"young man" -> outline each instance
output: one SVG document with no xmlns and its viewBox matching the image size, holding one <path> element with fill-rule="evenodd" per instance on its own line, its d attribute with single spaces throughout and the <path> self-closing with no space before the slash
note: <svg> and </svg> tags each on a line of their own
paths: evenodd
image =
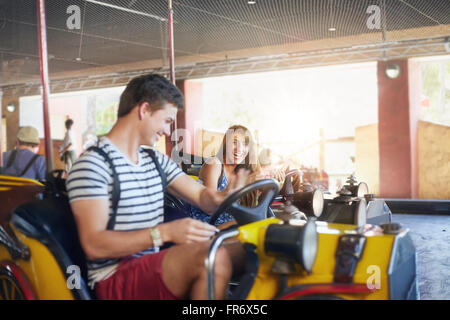
<svg viewBox="0 0 450 320">
<path fill-rule="evenodd" d="M 183 108 L 184 100 L 181 92 L 166 79 L 157 75 L 144 75 L 131 80 L 120 98 L 117 122 L 109 133 L 99 140 L 98 147 L 108 154 L 113 163 L 119 179 L 121 192 L 117 208 L 116 223 L 107 229 L 109 218 L 113 211 L 112 196 L 113 177 L 111 168 L 101 155 L 92 150 L 85 153 L 75 162 L 68 176 L 67 185 L 71 207 L 75 217 L 82 246 L 88 258 L 89 284 L 94 287 L 99 299 L 206 299 L 206 275 L 204 263 L 210 238 L 215 234 L 215 227 L 189 218 L 163 223 L 163 195 L 162 180 L 152 159 L 140 146 L 145 145 L 152 146 L 164 135 L 170 136 L 170 127 L 176 116 L 177 110 Z M 167 178 L 167 191 L 211 213 L 226 197 L 229 193 L 244 185 L 248 173 L 241 171 L 234 177 L 230 187 L 221 192 L 204 187 L 182 172 L 180 168 L 167 156 L 156 151 L 158 161 Z M 224 298 L 231 271 L 230 257 L 226 250 L 219 250 L 215 265 L 216 297 Z M 178 244 L 166 250 L 158 250 L 166 241 Z"/>
<path fill-rule="evenodd" d="M 25 126 L 18 131 L 17 138 L 16 147 L 14 150 L 8 151 L 3 154 L 3 167 L 0 173 L 6 175 L 28 178 L 39 180 L 45 180 L 46 166 L 45 158 L 42 156 L 37 154 L 40 142 L 37 129 L 31 126 Z"/>
</svg>

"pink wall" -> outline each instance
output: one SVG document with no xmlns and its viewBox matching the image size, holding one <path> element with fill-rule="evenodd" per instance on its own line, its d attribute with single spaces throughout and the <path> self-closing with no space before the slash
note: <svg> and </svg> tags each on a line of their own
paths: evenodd
<svg viewBox="0 0 450 320">
<path fill-rule="evenodd" d="M 86 102 L 86 97 L 80 96 L 63 96 L 59 97 L 52 97 L 50 104 L 50 115 L 59 115 L 64 117 L 64 122 L 66 119 L 66 115 L 74 121 L 72 128 L 77 144 L 76 148 L 79 155 L 82 151 L 82 138 L 83 128 L 82 128 L 84 113 L 84 109 Z"/>
<path fill-rule="evenodd" d="M 183 128 L 189 132 L 190 140 L 190 147 L 183 151 L 192 154 L 194 153 L 195 137 L 196 132 L 195 123 L 197 121 L 202 121 L 203 103 L 203 84 L 199 81 L 177 81 L 177 86 L 183 94 L 185 99 L 185 107 L 183 111 L 179 111 L 177 115 L 177 125 L 179 129 Z M 166 136 L 166 154 L 171 156 L 172 144 L 170 139 Z"/>
<path fill-rule="evenodd" d="M 421 83 L 421 73 L 420 62 L 412 60 L 408 60 L 409 88 L 409 100 L 410 104 L 409 108 L 410 120 L 410 139 L 412 156 L 411 157 L 411 174 L 412 194 L 412 198 L 419 198 L 419 167 L 418 130 L 420 116 L 421 92 L 422 94 Z"/>
<path fill-rule="evenodd" d="M 392 198 L 410 198 L 417 195 L 417 174 L 416 170 L 417 118 L 418 115 L 413 112 L 410 116 L 410 110 L 408 68 L 408 60 L 395 60 L 393 61 L 380 61 L 377 66 L 378 86 L 378 113 L 379 121 L 378 125 L 379 139 L 380 167 L 380 196 Z M 399 77 L 395 79 L 391 79 L 386 76 L 385 71 L 386 67 L 391 63 L 395 63 L 399 65 L 401 69 Z"/>
</svg>

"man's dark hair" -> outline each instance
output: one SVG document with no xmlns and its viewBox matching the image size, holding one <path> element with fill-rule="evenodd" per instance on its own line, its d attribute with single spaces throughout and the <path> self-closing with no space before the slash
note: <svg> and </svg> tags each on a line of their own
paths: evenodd
<svg viewBox="0 0 450 320">
<path fill-rule="evenodd" d="M 164 104 L 168 103 L 172 104 L 179 109 L 184 109 L 184 97 L 178 88 L 165 78 L 156 74 L 149 74 L 133 78 L 128 84 L 121 96 L 118 111 L 118 118 L 122 117 L 126 115 L 137 105 L 139 105 L 144 102 L 148 102 L 152 111 L 162 109 Z"/>
<path fill-rule="evenodd" d="M 65 125 L 66 129 L 70 129 L 72 126 L 74 122 L 72 119 L 69 119 L 65 121 Z"/>
</svg>

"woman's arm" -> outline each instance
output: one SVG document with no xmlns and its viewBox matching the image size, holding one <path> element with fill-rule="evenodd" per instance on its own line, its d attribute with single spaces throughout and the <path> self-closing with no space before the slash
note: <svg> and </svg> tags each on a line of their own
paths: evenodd
<svg viewBox="0 0 450 320">
<path fill-rule="evenodd" d="M 218 181 L 220 177 L 222 170 L 222 164 L 218 158 L 214 157 L 212 157 L 207 160 L 203 165 L 199 173 L 199 178 L 203 183 L 204 186 L 208 188 L 212 188 L 217 189 Z"/>
</svg>

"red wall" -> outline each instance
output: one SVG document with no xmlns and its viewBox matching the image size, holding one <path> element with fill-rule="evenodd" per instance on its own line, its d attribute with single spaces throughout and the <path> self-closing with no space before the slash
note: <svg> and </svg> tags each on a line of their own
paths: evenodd
<svg viewBox="0 0 450 320">
<path fill-rule="evenodd" d="M 380 165 L 380 196 L 392 198 L 411 198 L 413 195 L 413 174 L 412 167 L 415 156 L 413 156 L 411 145 L 415 141 L 416 125 L 417 119 L 411 119 L 410 114 L 409 92 L 408 69 L 408 60 L 395 60 L 393 61 L 382 61 L 378 62 L 377 70 L 378 84 L 378 118 Z M 385 71 L 387 66 L 394 62 L 401 67 L 401 72 L 397 79 L 391 79 L 387 77 Z"/>
<path fill-rule="evenodd" d="M 194 153 L 195 133 L 195 123 L 202 120 L 203 100 L 203 86 L 202 82 L 193 80 L 195 81 L 177 81 L 177 86 L 183 94 L 185 98 L 185 107 L 183 111 L 178 111 L 177 118 L 177 127 L 180 129 L 186 129 L 189 133 L 190 143 L 190 147 L 182 151 L 192 154 Z M 166 154 L 171 156 L 172 144 L 170 138 L 166 137 Z"/>
</svg>

